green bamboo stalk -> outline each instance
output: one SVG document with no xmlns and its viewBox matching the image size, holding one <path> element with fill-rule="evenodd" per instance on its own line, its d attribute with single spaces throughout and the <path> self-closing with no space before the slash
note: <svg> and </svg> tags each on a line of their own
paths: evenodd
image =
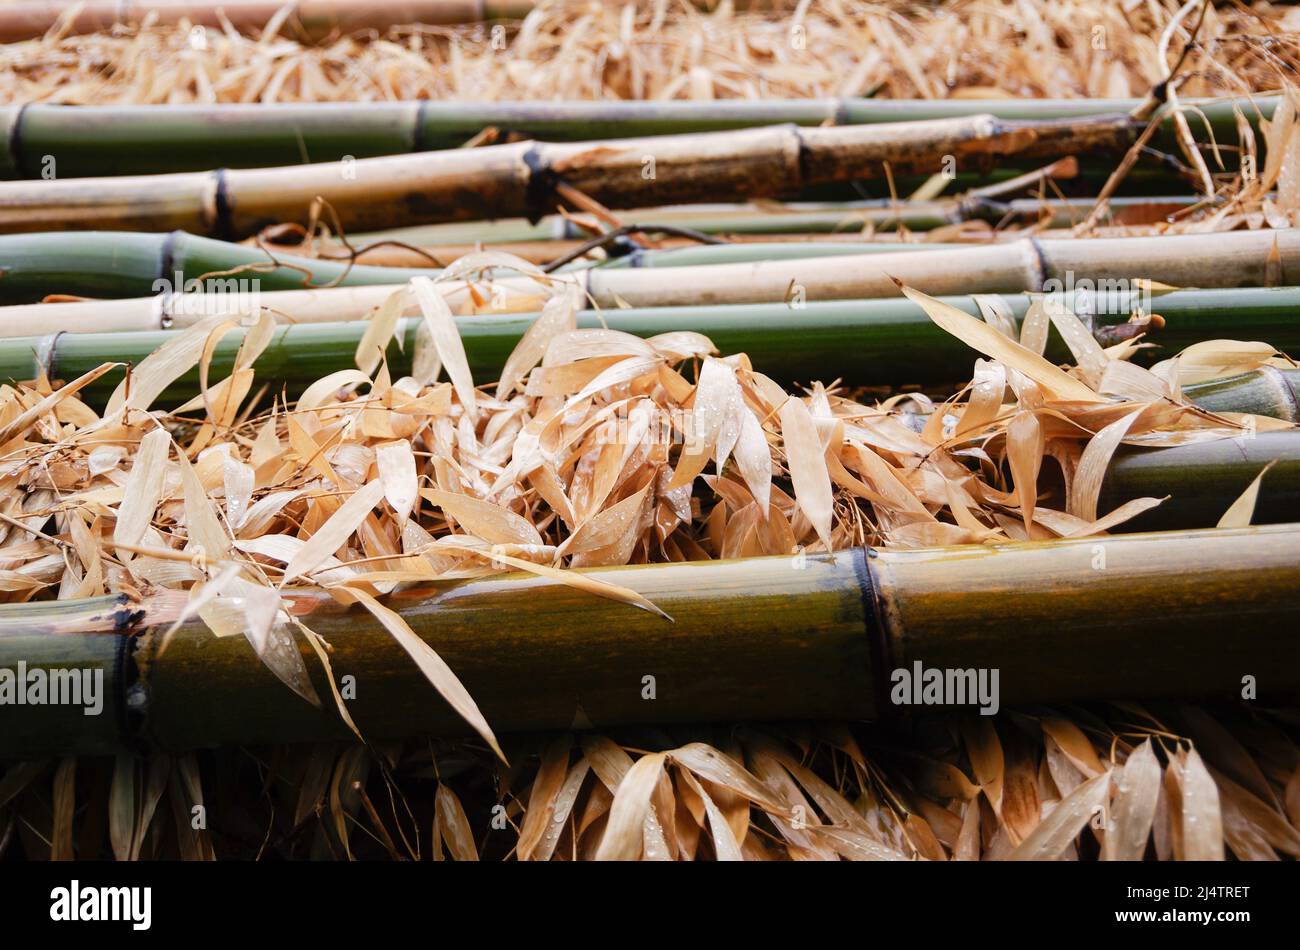
<svg viewBox="0 0 1300 950">
<path fill-rule="evenodd" d="M 1247 431 L 1238 437 L 1171 447 L 1121 446 L 1110 463 L 1098 499 L 1098 512 L 1107 513 L 1136 498 L 1165 498 L 1162 504 L 1111 530 L 1122 533 L 1215 527 L 1228 509 L 1271 462 L 1274 466 L 1262 481 L 1251 519 L 1252 524 L 1274 524 L 1294 521 L 1300 508 L 1300 429 L 1260 432 Z M 1217 412 L 1250 412 L 1294 423 L 1298 420 L 1295 386 L 1300 383 L 1300 370 L 1282 370 L 1266 367 L 1247 374 L 1187 387 L 1185 395 L 1202 408 Z M 919 432 L 931 417 L 926 413 L 905 416 L 908 425 Z M 1047 491 L 1048 504 L 1063 505 L 1059 486 Z"/>
<path fill-rule="evenodd" d="M 105 228 L 158 231 L 180 229 L 208 235 L 243 237 L 279 221 L 305 221 L 309 207 L 317 196 L 328 199 L 347 231 L 499 216 L 538 216 L 581 194 L 612 208 L 789 194 L 810 186 L 881 176 L 886 166 L 896 173 L 937 174 L 948 157 L 974 166 L 1010 158 L 1034 161 L 1091 151 L 1119 154 L 1135 140 L 1141 124 L 1124 115 L 1041 121 L 1002 120 L 987 114 L 955 119 L 828 128 L 786 125 L 723 132 L 575 143 L 530 142 L 264 169 L 237 169 L 150 176 L 0 182 L 0 227 L 8 232 Z"/>
<path fill-rule="evenodd" d="M 1226 697 L 1238 694 L 1244 675 L 1254 675 L 1270 698 L 1300 689 L 1300 643 L 1292 633 L 1300 616 L 1300 525 L 1106 537 L 1104 569 L 1097 569 L 1097 539 L 895 551 L 852 549 L 829 555 L 605 568 L 583 572 L 637 590 L 672 615 L 675 623 L 551 580 L 515 575 L 456 583 L 453 597 L 408 589 L 387 601 L 457 673 L 492 726 L 500 732 L 712 720 L 873 719 L 894 712 L 894 670 L 997 670 L 999 705 L 1105 699 Z M 116 623 L 121 601 L 102 599 L 48 607 L 52 614 L 101 611 L 104 619 L 67 634 L 37 634 L 41 608 L 25 605 L 20 636 L 0 637 L 0 671 L 26 665 L 102 668 L 114 705 L 125 708 L 128 689 L 144 721 L 81 725 L 58 706 L 11 707 L 0 740 L 0 758 L 53 756 L 144 741 L 170 753 L 211 746 L 348 738 L 332 707 L 307 705 L 266 670 L 243 637 L 215 638 L 199 621 L 184 622 L 161 656 L 155 651 L 160 633 L 180 609 L 174 598 L 140 602 L 128 630 Z M 334 675 L 353 677 L 359 688 L 348 710 L 366 736 L 459 735 L 467 728 L 433 691 L 398 643 L 359 608 L 346 609 L 325 595 L 296 596 L 295 612 L 331 643 Z M 320 695 L 329 696 L 328 685 L 307 644 L 298 643 Z M 656 677 L 656 700 L 643 700 L 644 676 Z M 110 673 L 105 654 L 130 660 Z M 1224 636 L 1223 618 L 1233 617 L 1232 636 Z"/>
<path fill-rule="evenodd" d="M 84 706 L 70 704 L 35 706 L 14 705 L 17 696 L 9 697 L 0 708 L 8 741 L 0 739 L 0 759 L 42 758 L 46 747 L 64 748 L 68 754 L 95 754 L 117 748 L 126 711 L 124 695 L 135 675 L 127 663 L 129 641 L 115 632 L 129 629 L 131 612 L 125 596 L 108 596 L 89 599 L 6 605 L 0 608 L 0 697 L 4 697 L 6 673 L 17 677 L 20 663 L 46 675 L 68 670 L 84 671 L 83 683 L 95 689 L 102 706 L 100 713 L 87 716 Z M 84 631 L 106 625 L 111 635 L 85 636 Z"/>
<path fill-rule="evenodd" d="M 1274 417 L 1293 423 L 1300 423 L 1300 369 L 1266 367 L 1247 373 L 1198 383 L 1184 387 L 1184 392 L 1200 406 L 1214 413 L 1240 412 Z"/>
<path fill-rule="evenodd" d="M 0 236 L 0 301 L 7 304 L 37 301 L 52 293 L 102 298 L 138 297 L 153 294 L 224 290 L 232 280 L 254 282 L 260 291 L 276 291 L 328 286 L 399 284 L 419 274 L 437 276 L 439 268 L 389 268 L 358 264 L 349 268 L 344 261 L 317 259 L 263 251 L 256 248 L 176 231 L 168 234 L 145 234 L 130 232 L 56 232 Z"/>
<path fill-rule="evenodd" d="M 0 177 L 35 178 L 54 173 L 60 178 L 194 171 L 336 161 L 458 147 L 488 128 L 542 140 L 565 141 L 727 131 L 784 123 L 854 125 L 961 118 L 985 114 L 1024 122 L 1132 112 L 1140 99 L 1012 100 L 887 100 L 845 99 L 628 102 L 393 102 L 71 106 L 40 103 L 0 110 L 0 127 L 9 129 L 7 159 L 0 162 Z M 1271 117 L 1278 98 L 1195 100 L 1187 104 L 1203 111 L 1218 143 L 1236 141 L 1235 105 L 1258 132 L 1258 117 Z M 1153 148 L 1174 148 L 1172 120 L 1167 121 Z M 1192 124 L 1199 136 L 1204 126 L 1198 114 Z M 4 7 L 0 7 L 0 36 L 3 32 Z"/>
<path fill-rule="evenodd" d="M 968 379 L 976 352 L 935 325 L 921 308 L 904 299 L 810 303 L 801 310 L 781 305 L 622 309 L 578 314 L 578 327 L 605 326 L 644 337 L 686 329 L 707 335 L 722 353 L 746 352 L 757 369 L 782 382 L 843 381 L 866 385 L 946 384 Z M 1228 337 L 1265 340 L 1284 350 L 1300 351 L 1300 331 L 1293 316 L 1300 307 L 1300 288 L 1172 292 L 1157 299 L 1166 323 L 1157 335 L 1162 347 L 1138 354 L 1145 361 L 1167 356 L 1199 340 Z M 72 379 L 110 360 L 135 364 L 180 331 L 77 333 L 59 331 L 48 335 L 0 339 L 0 381 L 34 379 L 43 368 L 52 379 Z M 356 321 L 280 326 L 255 366 L 258 377 L 285 386 L 291 395 L 330 372 L 351 367 L 366 324 Z M 458 316 L 457 324 L 474 378 L 481 383 L 496 380 L 511 351 L 536 314 Z M 387 354 L 394 375 L 408 373 L 418 321 L 406 320 L 401 326 L 402 348 L 394 341 Z M 212 355 L 212 381 L 229 374 L 243 330 L 236 329 L 225 336 Z M 125 373 L 119 369 L 106 374 L 81 393 L 91 403 L 104 399 Z M 83 304 L 42 304 L 41 326 L 68 327 L 73 322 L 60 314 L 67 308 L 85 308 Z M 163 400 L 185 401 L 197 391 L 197 369 L 181 379 Z M 1103 309 L 1094 319 L 1100 329 L 1128 320 L 1130 310 L 1122 301 L 1112 310 Z M 1032 300 L 1028 295 L 1003 296 L 1012 318 L 1022 320 Z M 1251 406 L 1279 399 L 1263 385 L 1247 387 Z M 976 301 L 968 296 L 945 298 L 948 303 L 976 317 L 981 312 Z M 1046 353 L 1052 360 L 1067 361 L 1070 355 L 1054 333 Z M 1227 411 L 1215 385 L 1216 410 Z"/>
<path fill-rule="evenodd" d="M 1097 509 L 1104 513 L 1133 498 L 1170 496 L 1165 502 L 1120 527 L 1125 532 L 1215 526 L 1230 506 L 1270 462 L 1274 464 L 1262 480 L 1251 524 L 1270 524 L 1294 521 L 1300 511 L 1300 430 L 1254 433 L 1238 438 L 1175 447 L 1143 449 L 1126 445 L 1116 456 L 1107 471 Z"/>
</svg>

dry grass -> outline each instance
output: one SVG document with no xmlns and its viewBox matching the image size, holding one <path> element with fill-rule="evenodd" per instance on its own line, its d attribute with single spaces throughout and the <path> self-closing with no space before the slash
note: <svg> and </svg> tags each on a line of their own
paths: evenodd
<svg viewBox="0 0 1300 950">
<path fill-rule="evenodd" d="M 1102 349 L 1066 308 L 1044 304 L 1029 314 L 1013 348 L 994 309 L 979 320 L 912 293 L 937 324 L 982 351 L 971 386 L 924 421 L 925 400 L 866 405 L 820 387 L 792 395 L 751 369 L 742 353 L 715 359 L 708 339 L 685 331 L 645 340 L 608 330 L 575 330 L 572 285 L 537 276 L 549 303 L 494 387 L 476 388 L 438 284 L 418 277 L 371 317 L 356 368 L 329 375 L 292 406 L 253 416 L 254 356 L 269 339 L 269 315 L 249 331 L 235 372 L 174 413 L 152 408 L 157 394 L 196 365 L 234 324 L 220 315 L 188 330 L 140 364 L 99 415 L 76 397 L 76 383 L 0 389 L 6 515 L 0 554 L 3 599 L 77 598 L 126 589 L 146 600 L 170 589 L 203 597 L 197 613 L 216 635 L 244 635 L 285 685 L 318 704 L 295 636 L 320 643 L 283 600 L 308 587 L 373 612 L 394 589 L 515 568 L 538 572 L 571 567 L 814 551 L 866 543 L 905 546 L 1099 534 L 1158 503 L 1153 497 L 1098 512 L 1101 477 L 1118 442 L 1168 446 L 1287 426 L 1267 417 L 1207 416 L 1181 399 L 1181 384 L 1270 363 L 1275 354 L 1262 345 L 1202 345 L 1148 371 L 1129 363 L 1136 339 Z M 202 801 L 205 787 L 238 788 L 255 777 L 287 798 L 271 848 L 286 854 L 389 853 L 537 858 L 587 857 L 869 859 L 1090 856 L 1138 857 L 1150 846 L 1161 857 L 1300 853 L 1295 815 L 1300 755 L 1280 719 L 1258 712 L 1234 739 L 1204 709 L 1121 707 L 918 721 L 905 746 L 886 728 L 854 734 L 846 725 L 672 736 L 652 730 L 620 744 L 599 735 L 554 740 L 533 767 L 500 772 L 483 751 L 498 742 L 472 702 L 455 705 L 482 737 L 482 743 L 378 748 L 377 771 L 365 747 L 280 750 L 255 765 L 231 755 L 83 764 L 93 774 L 111 771 L 111 796 L 90 796 L 118 818 L 107 833 L 116 856 L 247 854 L 236 822 L 217 840 L 166 819 Z M 103 847 L 103 839 L 74 825 L 78 765 L 69 759 L 53 770 L 52 810 L 42 765 L 12 768 L 0 782 L 0 816 L 33 855 Z M 378 356 L 409 293 L 424 313 L 413 376 L 393 381 Z M 1077 366 L 1067 373 L 1037 355 L 1052 324 L 1071 342 Z M 1063 493 L 1038 497 L 1039 469 L 1051 457 L 1066 477 Z M 1087 830 L 1087 816 L 1107 802 L 1123 833 Z M 455 675 L 422 663 L 434 687 L 455 703 Z M 652 609 L 638 594 L 605 584 L 590 592 Z M 452 268 L 445 279 L 509 261 L 484 255 Z M 221 807 L 265 809 L 268 803 L 225 791 Z M 1211 772 L 1184 738 L 1210 741 Z M 497 803 L 518 834 L 491 822 Z M 532 761 L 517 741 L 512 761 Z"/>
<path fill-rule="evenodd" d="M 120 35 L 54 36 L 0 48 L 0 101 L 82 103 L 249 102 L 414 99 L 681 99 L 875 96 L 891 98 L 1140 96 L 1165 76 L 1157 53 L 1159 36 L 1181 4 L 1170 0 L 1017 0 L 962 0 L 933 7 L 902 2 L 863 3 L 846 0 L 778 5 L 780 13 L 701 12 L 682 0 L 612 4 L 555 0 L 540 7 L 515 34 L 495 38 L 481 27 L 399 28 L 384 36 L 348 36 L 311 48 L 276 33 L 254 38 L 207 30 L 202 48 L 193 48 L 187 28 L 123 29 Z M 1184 97 L 1270 89 L 1296 73 L 1300 10 L 1258 3 L 1252 12 L 1230 5 L 1211 9 L 1185 70 Z"/>
</svg>

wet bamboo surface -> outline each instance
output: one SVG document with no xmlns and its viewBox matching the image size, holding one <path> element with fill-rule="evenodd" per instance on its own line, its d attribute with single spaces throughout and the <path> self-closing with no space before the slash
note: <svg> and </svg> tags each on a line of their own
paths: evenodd
<svg viewBox="0 0 1300 950">
<path fill-rule="evenodd" d="M 835 554 L 596 569 L 592 573 L 643 593 L 672 616 L 674 622 L 534 576 L 507 575 L 394 594 L 388 602 L 451 665 L 497 731 L 719 720 L 870 719 L 894 714 L 889 677 L 898 668 L 997 669 L 1001 705 L 1131 698 L 1235 696 L 1245 675 L 1257 676 L 1261 696 L 1292 696 L 1300 687 L 1300 642 L 1292 635 L 1300 614 L 1300 525 L 915 550 L 847 550 Z M 82 726 L 51 707 L 17 707 L 15 723 L 0 736 L 0 757 L 62 754 L 73 743 L 81 750 L 112 751 L 121 742 L 144 741 L 171 752 L 206 746 L 346 738 L 335 711 L 314 708 L 286 688 L 258 660 L 244 637 L 216 638 L 199 622 L 184 623 L 164 654 L 155 655 L 156 633 L 180 606 L 139 605 L 137 627 L 120 630 L 121 604 L 112 598 L 54 605 L 55 612 L 82 614 L 79 633 L 43 629 L 32 604 L 16 624 L 0 608 L 0 666 L 101 663 L 134 634 L 153 630 L 106 681 L 121 706 L 138 670 L 136 699 L 144 720 Z M 463 734 L 466 728 L 382 627 L 320 594 L 306 594 L 294 607 L 332 646 L 335 675 L 356 677 L 350 713 L 369 737 Z M 322 696 L 329 693 L 317 663 L 305 655 Z M 654 699 L 646 699 L 646 676 L 653 677 Z"/>
<path fill-rule="evenodd" d="M 405 102 L 70 106 L 42 103 L 0 108 L 0 129 L 7 130 L 8 152 L 0 152 L 0 178 L 40 178 L 51 162 L 59 177 L 132 175 L 329 162 L 458 147 L 489 129 L 501 142 L 516 136 L 555 142 L 726 131 L 783 123 L 849 125 L 959 118 L 982 114 L 1018 121 L 1068 118 L 1132 112 L 1141 102 L 1135 99 L 991 100 L 882 100 L 845 98 L 839 99 L 775 100 L 564 102 Z M 1250 99 L 1193 100 L 1185 104 L 1199 109 L 1218 143 L 1236 141 L 1235 104 L 1258 134 L 1258 119 L 1271 117 L 1277 97 L 1261 96 Z M 1155 149 L 1177 150 L 1170 119 L 1152 144 Z M 357 16 L 368 4 L 349 3 L 350 15 Z M 0 5 L 0 41 L 4 35 L 6 7 Z"/>
<path fill-rule="evenodd" d="M 329 200 L 347 231 L 506 216 L 539 217 L 556 209 L 567 187 L 612 208 L 791 195 L 808 186 L 882 176 L 887 165 L 894 174 L 939 172 L 946 157 L 974 168 L 1013 157 L 1036 161 L 1085 152 L 1119 155 L 1136 139 L 1140 124 L 1123 115 L 1037 121 L 1011 120 L 980 114 L 961 118 L 824 128 L 783 125 L 724 132 L 570 143 L 530 142 L 294 166 L 164 175 L 0 182 L 0 229 L 7 231 L 106 229 L 161 231 L 180 229 L 211 236 L 244 237 L 274 223 L 304 222 L 317 195 Z"/>
</svg>

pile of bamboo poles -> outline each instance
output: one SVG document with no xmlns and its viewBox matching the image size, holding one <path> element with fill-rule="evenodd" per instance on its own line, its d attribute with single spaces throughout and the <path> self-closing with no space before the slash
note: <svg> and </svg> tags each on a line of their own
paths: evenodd
<svg viewBox="0 0 1300 950">
<path fill-rule="evenodd" d="M 880 101 L 862 98 L 735 102 L 309 104 L 79 107 L 17 102 L 0 111 L 0 636 L 0 694 L 66 666 L 102 676 L 107 716 L 31 701 L 6 712 L 0 762 L 111 755 L 119 807 L 140 762 L 193 763 L 198 749 L 440 738 L 504 762 L 517 734 L 585 732 L 576 763 L 569 738 L 550 740 L 528 792 L 516 855 L 864 857 L 1043 856 L 1043 809 L 1005 817 L 986 768 L 990 726 L 962 727 L 966 751 L 939 783 L 907 774 L 897 836 L 882 836 L 775 742 L 670 747 L 662 730 L 702 723 L 805 721 L 861 755 L 844 723 L 898 719 L 898 670 L 996 670 L 1002 686 L 991 703 L 1043 724 L 1039 798 L 1064 812 L 1103 802 L 1128 815 L 1121 770 L 1152 767 L 1217 790 L 1213 841 L 1144 828 L 1133 842 L 1073 827 L 1046 855 L 1161 856 L 1300 854 L 1300 833 L 1272 802 L 1295 777 L 1206 767 L 1178 742 L 1160 753 L 1115 734 L 1105 763 L 1079 727 L 1043 704 L 1232 701 L 1257 677 L 1261 703 L 1300 698 L 1300 523 L 1300 283 L 1300 96 L 1290 87 L 1247 98 L 1181 101 L 1169 81 L 1145 99 Z M 486 0 L 366 5 L 304 0 L 281 13 L 305 41 L 400 24 L 521 20 L 535 4 Z M 58 21 L 44 3 L 0 6 L 0 41 L 140 20 L 145 6 L 89 3 Z M 160 3 L 162 22 L 256 32 L 284 5 Z M 478 857 L 463 809 L 430 750 L 439 784 L 435 848 Z M 0 775 L 0 819 L 39 773 L 25 764 Z M 546 830 L 561 801 L 584 803 L 592 830 L 562 816 Z M 138 853 L 152 817 L 112 846 L 118 856 Z M 176 771 L 169 795 L 192 803 L 202 783 Z M 645 729 L 635 760 L 605 733 Z M 791 824 L 792 809 L 814 801 L 816 832 Z M 211 841 L 180 835 L 183 855 L 211 854 Z M 310 769 L 366 782 L 334 759 Z"/>
</svg>

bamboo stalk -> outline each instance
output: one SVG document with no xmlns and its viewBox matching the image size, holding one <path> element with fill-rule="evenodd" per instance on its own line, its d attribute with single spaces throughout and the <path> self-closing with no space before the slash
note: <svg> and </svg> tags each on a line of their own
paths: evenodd
<svg viewBox="0 0 1300 950">
<path fill-rule="evenodd" d="M 38 178 L 52 166 L 60 178 L 148 174 L 336 161 L 458 147 L 488 129 L 496 129 L 499 139 L 517 136 L 553 141 L 568 141 L 727 131 L 785 123 L 811 127 L 828 123 L 839 126 L 965 118 L 985 114 L 1016 121 L 1040 121 L 1132 112 L 1140 99 L 1008 100 L 888 100 L 845 99 L 604 102 L 405 102 L 67 106 L 42 103 L 0 109 L 0 128 L 8 129 L 7 161 L 0 161 L 2 177 Z M 1218 143 L 1236 141 L 1235 105 L 1258 132 L 1258 117 L 1270 118 L 1278 99 L 1267 96 L 1257 98 L 1194 100 L 1186 104 L 1203 112 Z M 1176 146 L 1171 118 L 1153 146 L 1162 150 Z M 0 38 L 14 7 L 0 6 Z M 371 5 L 349 4 L 353 15 Z M 427 6 L 453 8 L 436 0 Z M 461 6 L 474 7 L 474 0 L 461 0 Z"/>
<path fill-rule="evenodd" d="M 787 202 L 775 208 L 749 204 L 719 204 L 633 209 L 619 215 L 624 224 L 681 226 L 711 234 L 760 235 L 870 231 L 892 232 L 899 227 L 912 231 L 924 231 L 959 223 L 973 216 L 1038 222 L 1046 216 L 1046 227 L 1069 227 L 1082 221 L 1094 207 L 1095 199 L 1019 199 L 1003 203 L 983 201 L 973 205 L 954 200 L 923 202 L 871 199 L 846 202 Z M 465 243 L 518 242 L 589 238 L 595 227 L 584 227 L 573 216 L 548 215 L 534 223 L 520 218 L 418 226 L 350 235 L 356 245 L 388 239 L 423 246 Z M 1110 200 L 1110 221 L 1119 224 L 1148 224 L 1162 221 L 1199 201 L 1188 196 L 1121 197 Z"/>
<path fill-rule="evenodd" d="M 806 300 L 856 299 L 893 296 L 896 292 L 895 278 L 932 295 L 1031 292 L 1070 288 L 1087 281 L 1100 296 L 1103 280 L 1119 289 L 1138 277 L 1174 286 L 1219 287 L 1262 286 L 1274 282 L 1300 282 L 1300 231 L 1286 230 L 1080 240 L 1027 238 L 990 245 L 977 245 L 938 252 L 905 250 L 856 258 L 830 257 L 697 266 L 679 280 L 666 280 L 663 274 L 643 270 L 592 268 L 580 276 L 587 294 L 600 306 L 679 306 L 705 304 L 768 303 L 787 299 L 793 287 L 801 289 Z"/>
<path fill-rule="evenodd" d="M 1172 496 L 1162 504 L 1125 524 L 1120 530 L 1127 532 L 1215 526 L 1233 501 L 1242 494 L 1268 463 L 1276 463 L 1262 480 L 1251 524 L 1269 524 L 1293 521 L 1300 510 L 1300 431 L 1275 431 L 1204 443 L 1155 449 L 1126 446 L 1113 460 L 1103 483 L 1098 511 L 1110 511 L 1132 498 Z"/>
<path fill-rule="evenodd" d="M 607 251 L 609 257 L 603 262 L 584 261 L 607 267 L 638 266 L 694 266 L 698 264 L 861 253 L 880 253 L 899 250 L 899 240 L 873 241 L 846 234 L 789 234 L 732 236 L 725 245 L 701 245 L 694 239 L 655 235 L 653 248 L 639 248 L 622 241 Z M 587 241 L 568 240 L 503 243 L 435 245 L 420 247 L 377 246 L 365 249 L 357 258 L 358 262 L 377 267 L 428 268 L 436 262 L 446 265 L 464 255 L 481 251 L 494 251 L 510 254 L 535 264 L 545 264 L 577 252 Z M 319 249 L 319 260 L 345 260 L 351 255 L 341 243 Z M 931 242 L 914 244 L 916 250 L 957 247 L 962 245 Z"/>
<path fill-rule="evenodd" d="M 447 25 L 480 22 L 493 19 L 523 19 L 535 4 L 530 0 L 368 0 L 363 4 L 350 0 L 295 0 L 291 23 L 304 37 L 318 39 L 333 33 L 367 29 L 385 30 L 397 24 L 416 23 Z M 152 12 L 156 26 L 173 26 L 183 22 L 221 29 L 223 16 L 235 29 L 245 33 L 259 31 L 285 4 L 277 0 L 221 0 L 220 4 L 195 0 L 84 0 L 70 19 L 63 24 L 69 34 L 85 34 L 111 30 L 115 24 L 138 23 Z M 0 5 L 0 42 L 14 42 L 40 37 L 60 23 L 71 4 L 38 0 L 20 0 Z"/>
<path fill-rule="evenodd" d="M 52 294 L 114 298 L 197 291 L 221 291 L 232 280 L 255 281 L 259 291 L 273 291 L 336 284 L 347 286 L 401 283 L 418 274 L 438 275 L 439 268 L 399 269 L 360 264 L 350 267 L 344 262 L 270 253 L 256 248 L 175 231 L 168 234 L 143 234 L 131 232 L 58 232 L 0 236 L 0 261 L 5 269 L 0 277 L 0 300 L 7 303 L 35 301 Z M 200 283 L 207 274 L 216 276 Z"/>
<path fill-rule="evenodd" d="M 654 256 L 641 253 L 624 267 L 582 267 L 574 276 L 597 307 L 761 304 L 785 301 L 796 288 L 804 302 L 896 296 L 895 278 L 929 294 L 1042 292 L 1086 286 L 1098 297 L 1129 289 L 1136 277 L 1176 286 L 1218 288 L 1300 282 L 1300 230 L 1272 230 L 1079 240 L 1030 237 L 999 243 L 938 248 L 921 246 L 895 250 L 854 246 L 797 245 L 792 248 L 701 248 L 678 258 L 693 268 L 674 279 L 641 266 Z M 7 266 L 0 283 L 0 301 L 26 301 L 57 293 L 116 297 L 157 292 L 213 272 L 226 272 L 247 264 L 272 265 L 267 252 L 185 234 L 53 233 L 0 237 L 0 258 Z M 284 256 L 285 267 L 239 273 L 260 293 L 338 283 L 351 287 L 403 283 L 416 271 Z M 291 298 L 267 305 L 300 321 L 310 319 Z M 320 310 L 331 320 L 359 316 L 363 311 Z M 357 294 L 334 294 L 348 307 L 356 307 Z M 319 303 L 331 299 L 328 291 L 312 298 Z"/>
<path fill-rule="evenodd" d="M 241 279 L 261 292 L 332 286 L 393 285 L 420 274 L 435 276 L 441 272 L 425 258 L 420 266 L 392 267 L 299 256 L 177 232 L 166 234 L 143 234 L 132 232 L 56 232 L 0 236 L 0 304 L 31 303 L 56 294 L 102 298 L 137 297 L 160 293 L 221 292 Z M 898 244 L 817 241 L 786 244 L 766 242 L 700 247 L 693 244 L 674 253 L 638 249 L 623 257 L 621 267 L 683 266 L 872 253 L 897 252 Z M 960 247 L 935 243 L 915 246 L 917 251 Z M 405 250 L 407 264 L 413 264 L 420 256 Z M 587 261 L 567 266 L 566 271 L 592 265 Z M 570 251 L 580 244 L 571 241 L 565 245 Z"/>
<path fill-rule="evenodd" d="M 347 231 L 507 215 L 535 217 L 555 209 L 561 184 L 611 208 L 789 194 L 806 186 L 879 176 L 887 165 L 896 173 L 938 173 L 946 156 L 971 165 L 1014 157 L 1036 160 L 1089 151 L 1121 152 L 1135 139 L 1140 124 L 1123 115 L 1047 121 L 1002 120 L 987 114 L 954 119 L 831 128 L 767 127 L 726 132 L 562 144 L 531 142 L 285 167 L 161 175 L 0 183 L 0 228 L 8 232 L 104 228 L 159 231 L 178 229 L 215 236 L 247 236 L 274 222 L 305 222 L 309 206 L 318 195 L 329 200 Z"/>
<path fill-rule="evenodd" d="M 1237 412 L 1268 416 L 1300 424 L 1300 368 L 1282 369 L 1274 367 L 1264 367 L 1256 371 L 1193 384 L 1184 388 L 1184 393 L 1198 405 L 1214 413 Z"/>
<path fill-rule="evenodd" d="M 629 309 L 578 313 L 577 327 L 607 327 L 644 337 L 682 329 L 703 333 L 724 353 L 746 352 L 756 369 L 784 383 L 839 379 L 863 385 L 943 384 L 968 379 L 975 352 L 935 325 L 920 308 L 903 299 L 813 303 L 798 311 L 784 305 Z M 1166 323 L 1159 333 L 1166 355 L 1200 340 L 1224 337 L 1265 340 L 1286 350 L 1300 350 L 1294 314 L 1300 307 L 1300 288 L 1173 292 L 1158 299 Z M 34 380 L 43 369 L 51 379 L 73 379 L 108 361 L 136 364 L 179 331 L 140 330 L 122 319 L 115 332 L 74 333 L 61 330 L 47 335 L 0 339 L 0 380 Z M 291 395 L 330 372 L 351 367 L 366 324 L 353 322 L 299 323 L 279 327 L 254 367 L 259 378 L 283 384 Z M 492 314 L 455 318 L 473 376 L 479 383 L 494 380 L 535 314 Z M 71 327 L 70 310 L 92 321 L 114 317 L 112 310 L 133 300 L 87 304 L 49 304 L 34 308 L 0 308 L 0 330 L 6 326 L 4 310 L 24 311 L 19 326 Z M 1246 410 L 1276 416 L 1286 406 L 1276 383 L 1251 377 L 1238 398 L 1235 383 L 1210 386 L 1215 411 L 1231 411 L 1228 401 L 1239 398 Z M 408 373 L 418 321 L 407 319 L 386 355 L 393 374 Z M 229 374 L 244 330 L 234 329 L 215 348 L 210 369 L 213 382 Z M 105 398 L 126 372 L 113 369 L 88 386 L 80 395 L 91 403 Z M 197 369 L 181 379 L 165 399 L 188 399 L 197 390 Z M 378 304 L 391 288 L 347 288 L 337 291 L 291 292 L 310 302 L 311 295 L 382 292 L 371 301 Z M 1032 301 L 1027 295 L 1004 296 L 1012 318 L 1021 320 Z M 1128 320 L 1127 308 L 1096 314 L 1099 329 Z M 945 302 L 979 317 L 979 305 L 972 297 L 950 297 Z M 1067 361 L 1069 353 L 1053 333 L 1046 353 L 1052 360 Z M 156 328 L 159 311 L 142 314 Z"/>
<path fill-rule="evenodd" d="M 396 593 L 387 602 L 454 669 L 494 728 L 500 732 L 712 720 L 872 719 L 893 713 L 892 674 L 898 669 L 997 670 L 1000 705 L 1104 699 L 1225 697 L 1239 694 L 1243 675 L 1255 675 L 1265 695 L 1288 696 L 1300 687 L 1300 643 L 1293 634 L 1300 612 L 1300 525 L 900 551 L 851 549 L 831 555 L 606 568 L 585 572 L 637 590 L 673 616 L 675 623 L 551 580 L 514 575 L 458 583 L 430 598 L 428 590 Z M 13 707 L 0 740 L 0 757 L 36 757 L 80 751 L 108 752 L 142 738 L 168 753 L 209 746 L 347 738 L 333 708 L 314 709 L 288 690 L 261 664 L 244 638 L 214 638 L 200 621 L 185 622 L 160 657 L 156 637 L 184 601 L 135 603 L 136 626 L 121 629 L 121 599 L 44 605 L 53 615 L 100 613 L 73 633 L 43 633 L 41 607 L 24 604 L 21 622 L 0 621 L 18 632 L 0 637 L 0 670 L 26 665 L 102 668 L 113 705 L 124 710 L 129 688 L 144 720 L 83 723 L 58 706 Z M 464 734 L 465 726 L 431 689 L 403 649 L 369 617 L 319 594 L 295 596 L 295 612 L 331 643 L 334 675 L 353 677 L 358 688 L 348 710 L 369 738 Z M 299 643 L 322 696 L 329 688 L 307 645 Z M 655 677 L 655 701 L 642 698 L 645 676 Z M 106 655 L 130 660 L 110 670 Z"/>
</svg>

